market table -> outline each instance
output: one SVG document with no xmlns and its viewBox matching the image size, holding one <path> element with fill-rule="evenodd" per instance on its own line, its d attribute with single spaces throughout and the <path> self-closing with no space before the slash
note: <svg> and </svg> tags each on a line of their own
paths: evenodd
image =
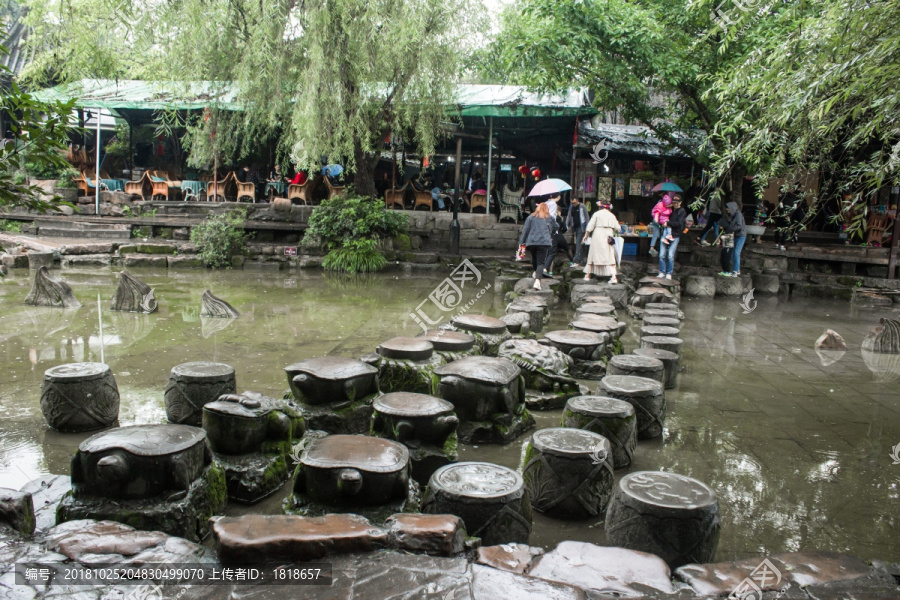
<svg viewBox="0 0 900 600">
<path fill-rule="evenodd" d="M 197 201 L 199 201 L 201 192 L 204 187 L 204 183 L 196 180 L 185 180 L 180 183 L 184 201 L 188 201 L 189 198 L 193 198 Z"/>
<path fill-rule="evenodd" d="M 279 197 L 285 197 L 288 188 L 288 184 L 284 182 L 267 182 L 265 189 L 264 195 L 269 197 L 271 189 L 275 192 L 271 195 L 276 195 Z"/>
</svg>

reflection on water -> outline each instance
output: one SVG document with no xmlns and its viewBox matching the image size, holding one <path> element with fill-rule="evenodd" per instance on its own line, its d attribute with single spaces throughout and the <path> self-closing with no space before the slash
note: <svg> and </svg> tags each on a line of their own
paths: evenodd
<svg viewBox="0 0 900 600">
<path fill-rule="evenodd" d="M 745 316 L 738 300 L 685 300 L 683 371 L 678 389 L 668 392 L 669 411 L 664 438 L 640 443 L 630 470 L 661 469 L 696 477 L 710 484 L 720 496 L 723 525 L 718 560 L 800 549 L 850 551 L 863 557 L 900 561 L 898 510 L 900 466 L 891 464 L 890 449 L 900 442 L 900 357 L 857 352 L 863 337 L 883 314 L 853 313 L 848 304 L 760 299 L 756 310 Z M 17 488 L 42 473 L 67 473 L 73 448 L 89 434 L 62 434 L 45 429 L 38 404 L 43 371 L 63 362 L 100 360 L 101 345 L 116 378 L 122 398 L 120 424 L 164 423 L 163 391 L 171 367 L 184 362 L 209 359 L 234 365 L 239 389 L 280 396 L 287 386 L 282 366 L 316 355 L 361 356 L 389 337 L 419 333 L 410 315 L 449 272 L 425 276 L 346 276 L 323 274 L 143 270 L 136 275 L 156 289 L 160 312 L 150 315 L 108 312 L 118 276 L 113 270 L 66 271 L 67 279 L 80 297 L 102 294 L 104 336 L 101 344 L 96 305 L 63 311 L 22 306 L 31 281 L 18 271 L 0 285 L 0 486 Z M 602 521 L 559 521 L 536 514 L 531 544 L 549 547 L 564 538 L 604 543 Z M 486 460 L 517 468 L 523 439 L 506 446 L 462 446 L 460 460 Z M 208 288 L 242 312 L 238 320 L 199 318 L 200 296 Z M 817 354 L 813 344 L 826 327 L 840 332 L 850 348 L 843 356 Z M 281 497 L 277 495 L 254 507 L 229 506 L 229 513 L 279 512 Z M 488 292 L 476 304 L 473 311 L 496 315 L 503 311 L 503 300 Z M 558 427 L 562 411 L 536 413 L 538 427 Z M 564 328 L 571 314 L 564 307 L 553 312 L 551 328 Z M 639 344 L 634 325 L 623 339 L 628 351 Z"/>
</svg>

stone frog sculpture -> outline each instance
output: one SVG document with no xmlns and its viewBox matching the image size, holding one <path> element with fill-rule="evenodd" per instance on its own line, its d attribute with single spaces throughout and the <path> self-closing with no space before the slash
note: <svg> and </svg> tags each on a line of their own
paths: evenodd
<svg viewBox="0 0 900 600">
<path fill-rule="evenodd" d="M 299 407 L 287 400 L 270 398 L 256 392 L 247 391 L 241 394 L 226 394 L 203 407 L 203 428 L 206 432 L 211 446 L 214 452 L 227 455 L 240 455 L 262 451 L 278 451 L 289 454 L 292 442 L 301 438 L 306 430 Z"/>
<path fill-rule="evenodd" d="M 514 339 L 503 343 L 499 350 L 499 357 L 507 359 L 521 368 L 526 383 L 526 403 L 531 408 L 557 408 L 562 406 L 567 398 L 582 393 L 576 380 L 569 375 L 569 370 L 573 363 L 572 358 L 556 348 L 542 344 L 535 340 Z M 539 396 L 530 391 L 538 392 Z"/>
</svg>

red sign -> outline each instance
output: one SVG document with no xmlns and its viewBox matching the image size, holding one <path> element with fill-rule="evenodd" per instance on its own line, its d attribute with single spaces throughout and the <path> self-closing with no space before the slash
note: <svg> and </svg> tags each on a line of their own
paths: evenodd
<svg viewBox="0 0 900 600">
<path fill-rule="evenodd" d="M 298 255 L 298 251 L 297 247 L 285 247 L 284 250 L 284 255 L 287 256 L 296 256 Z"/>
</svg>

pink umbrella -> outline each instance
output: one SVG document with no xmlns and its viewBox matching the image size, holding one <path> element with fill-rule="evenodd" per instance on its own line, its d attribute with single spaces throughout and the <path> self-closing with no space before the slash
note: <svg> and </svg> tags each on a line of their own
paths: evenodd
<svg viewBox="0 0 900 600">
<path fill-rule="evenodd" d="M 538 182 L 532 189 L 528 195 L 529 197 L 534 196 L 555 195 L 572 189 L 569 184 L 560 179 L 552 178 Z"/>
</svg>

